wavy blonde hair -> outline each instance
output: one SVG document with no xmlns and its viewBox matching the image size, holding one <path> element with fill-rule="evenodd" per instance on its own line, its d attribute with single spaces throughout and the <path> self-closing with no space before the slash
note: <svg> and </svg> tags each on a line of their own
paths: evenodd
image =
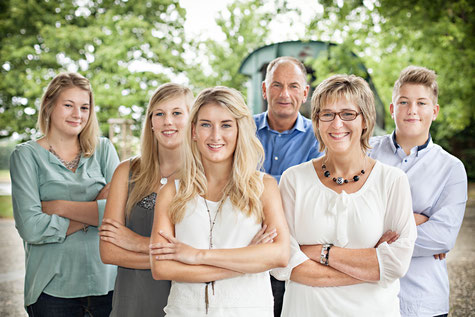
<svg viewBox="0 0 475 317">
<path fill-rule="evenodd" d="M 130 169 L 132 175 L 130 182 L 134 184 L 129 194 L 126 206 L 126 216 L 129 217 L 133 206 L 142 199 L 153 192 L 159 185 L 160 166 L 159 159 L 159 144 L 153 132 L 151 120 L 154 110 L 162 103 L 173 98 L 184 96 L 188 111 L 193 101 L 193 94 L 190 89 L 181 85 L 173 83 L 167 83 L 158 87 L 150 99 L 147 109 L 141 136 L 141 152 L 140 156 L 136 157 L 131 160 Z"/>
<path fill-rule="evenodd" d="M 201 156 L 196 143 L 192 139 L 192 127 L 196 126 L 200 109 L 207 104 L 216 104 L 228 110 L 237 121 L 238 133 L 236 147 L 233 156 L 232 170 L 230 179 L 223 190 L 222 201 L 229 197 L 232 204 L 247 216 L 255 216 L 257 221 L 262 221 L 264 217 L 260 198 L 264 189 L 263 182 L 259 172 L 264 158 L 264 150 L 256 135 L 256 127 L 251 114 L 241 94 L 237 90 L 221 86 L 207 88 L 200 93 L 193 104 L 186 132 L 183 149 L 183 166 L 180 176 L 180 185 L 176 196 L 170 207 L 169 214 L 171 221 L 175 224 L 180 222 L 184 218 L 186 204 L 198 195 L 204 196 L 207 192 L 207 182 Z"/>
<path fill-rule="evenodd" d="M 347 101 L 352 101 L 360 108 L 366 127 L 362 132 L 360 139 L 361 148 L 365 152 L 370 149 L 369 140 L 372 135 L 374 129 L 376 118 L 376 113 L 374 101 L 374 96 L 367 82 L 362 78 L 354 75 L 338 74 L 328 78 L 318 85 L 312 96 L 311 102 L 312 112 L 311 116 L 314 132 L 319 142 L 319 151 L 322 152 L 326 149 L 318 129 L 319 121 L 318 116 L 320 111 L 324 106 L 332 103 L 341 98 L 346 98 Z"/>
<path fill-rule="evenodd" d="M 43 96 L 42 96 L 40 109 L 38 117 L 37 126 L 43 135 L 47 136 L 49 132 L 51 115 L 56 105 L 58 98 L 63 91 L 72 88 L 79 88 L 89 93 L 89 117 L 85 126 L 78 136 L 81 149 L 85 157 L 90 157 L 94 152 L 98 142 L 98 138 L 100 133 L 99 126 L 95 112 L 95 108 L 92 89 L 88 79 L 77 73 L 68 72 L 70 73 L 61 73 L 54 77 L 53 79 L 49 84 Z"/>
</svg>

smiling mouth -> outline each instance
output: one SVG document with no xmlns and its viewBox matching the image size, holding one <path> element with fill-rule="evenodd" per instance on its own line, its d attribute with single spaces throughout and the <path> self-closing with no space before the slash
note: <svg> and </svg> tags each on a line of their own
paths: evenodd
<svg viewBox="0 0 475 317">
<path fill-rule="evenodd" d="M 403 121 L 411 123 L 418 122 L 421 120 L 419 119 L 406 119 Z"/>
<path fill-rule="evenodd" d="M 167 136 L 175 134 L 177 131 L 178 130 L 165 130 L 167 131 L 162 131 L 162 135 L 163 134 Z"/>
<path fill-rule="evenodd" d="M 222 148 L 223 146 L 224 148 L 224 144 L 208 144 L 208 147 L 212 149 L 213 150 L 217 150 Z"/>
<path fill-rule="evenodd" d="M 348 132 L 344 132 L 340 133 L 329 133 L 330 137 L 334 139 L 341 139 L 345 137 L 351 133 Z"/>
</svg>

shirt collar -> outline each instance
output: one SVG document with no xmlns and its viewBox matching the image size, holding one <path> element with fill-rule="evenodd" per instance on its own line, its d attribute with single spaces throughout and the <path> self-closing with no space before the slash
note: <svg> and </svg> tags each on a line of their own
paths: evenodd
<svg viewBox="0 0 475 317">
<path fill-rule="evenodd" d="M 417 153 L 422 150 L 426 149 L 432 142 L 431 134 L 429 133 L 428 139 L 427 139 L 425 143 L 419 146 L 417 146 Z M 399 144 L 397 143 L 396 139 L 396 135 L 395 130 L 394 130 L 391 136 L 392 142 L 392 147 L 395 153 L 397 150 L 397 149 L 401 148 Z"/>
<path fill-rule="evenodd" d="M 299 112 L 296 121 L 294 125 L 290 130 L 284 131 L 290 133 L 294 131 L 295 129 L 302 132 L 305 132 L 305 126 L 303 117 Z M 268 119 L 268 112 L 267 110 L 264 114 L 264 118 L 263 119 L 257 127 L 257 130 L 260 130 L 266 128 L 270 130 L 275 131 L 269 126 Z"/>
</svg>

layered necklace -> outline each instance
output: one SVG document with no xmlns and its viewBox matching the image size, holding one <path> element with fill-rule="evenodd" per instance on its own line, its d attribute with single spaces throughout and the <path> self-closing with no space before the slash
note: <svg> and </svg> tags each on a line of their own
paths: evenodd
<svg viewBox="0 0 475 317">
<path fill-rule="evenodd" d="M 49 152 L 50 152 L 55 156 L 56 156 L 61 163 L 68 169 L 72 171 L 76 170 L 79 164 L 80 159 L 82 154 L 82 151 L 80 150 L 76 157 L 72 160 L 70 161 L 66 161 L 61 158 L 54 150 L 47 137 L 46 140 L 49 146 Z"/>
<path fill-rule="evenodd" d="M 346 179 L 343 177 L 333 177 L 332 180 L 338 185 L 342 185 L 346 184 L 350 182 L 355 182 L 359 181 L 361 175 L 365 174 L 366 161 L 366 157 L 365 155 L 364 163 L 364 167 L 365 168 L 361 169 L 360 173 L 354 176 L 350 179 Z M 323 173 L 325 177 L 330 178 L 331 176 L 331 174 L 329 170 L 328 172 L 325 162 L 321 166 L 324 173 Z"/>
<path fill-rule="evenodd" d="M 216 222 L 217 216 L 218 215 L 224 201 L 225 200 L 221 200 L 216 211 L 216 213 L 212 219 L 211 214 L 206 198 L 202 197 L 205 203 L 208 215 L 210 228 L 209 235 L 209 249 L 213 249 L 213 230 Z M 208 314 L 209 303 L 209 299 L 208 290 L 210 283 L 211 285 L 213 294 L 214 296 L 214 287 L 215 281 L 210 281 L 212 282 L 206 282 L 205 291 L 205 298 L 206 314 Z"/>
</svg>

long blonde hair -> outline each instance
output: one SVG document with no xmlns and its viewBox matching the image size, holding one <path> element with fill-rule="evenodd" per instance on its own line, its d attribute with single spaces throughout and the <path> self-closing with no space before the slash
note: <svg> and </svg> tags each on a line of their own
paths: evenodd
<svg viewBox="0 0 475 317">
<path fill-rule="evenodd" d="M 200 93 L 193 104 L 186 132 L 183 149 L 183 167 L 180 174 L 180 186 L 176 196 L 170 207 L 169 214 L 171 221 L 176 224 L 184 218 L 186 204 L 198 195 L 205 195 L 207 191 L 207 181 L 200 153 L 196 143 L 192 139 L 192 127 L 196 126 L 199 112 L 203 106 L 212 103 L 219 105 L 228 110 L 236 120 L 238 129 L 236 148 L 233 155 L 233 161 L 231 177 L 223 192 L 222 201 L 229 197 L 232 204 L 249 217 L 254 215 L 257 221 L 262 221 L 264 217 L 260 198 L 264 189 L 263 181 L 259 173 L 264 157 L 264 150 L 256 135 L 256 127 L 249 109 L 246 105 L 242 96 L 236 89 L 219 86 L 212 88 L 207 88 Z"/>
<path fill-rule="evenodd" d="M 141 152 L 140 156 L 136 157 L 131 160 L 130 169 L 132 176 L 130 182 L 134 184 L 129 194 L 126 206 L 126 217 L 130 216 L 130 213 L 133 206 L 142 199 L 153 192 L 159 185 L 160 166 L 159 159 L 159 144 L 153 132 L 152 127 L 151 120 L 153 112 L 160 104 L 170 99 L 184 96 L 187 108 L 189 109 L 193 100 L 193 94 L 190 89 L 181 85 L 173 83 L 167 83 L 158 87 L 150 99 L 147 109 L 145 121 L 143 127 L 141 138 Z"/>
<path fill-rule="evenodd" d="M 60 73 L 51 81 L 42 97 L 40 109 L 37 124 L 40 131 L 46 136 L 49 132 L 50 127 L 51 115 L 56 105 L 57 99 L 64 90 L 71 88 L 79 88 L 89 93 L 89 117 L 85 126 L 78 136 L 80 146 L 84 156 L 87 157 L 91 156 L 94 152 L 97 144 L 100 130 L 95 112 L 94 102 L 92 89 L 88 79 L 77 73 Z"/>
</svg>

